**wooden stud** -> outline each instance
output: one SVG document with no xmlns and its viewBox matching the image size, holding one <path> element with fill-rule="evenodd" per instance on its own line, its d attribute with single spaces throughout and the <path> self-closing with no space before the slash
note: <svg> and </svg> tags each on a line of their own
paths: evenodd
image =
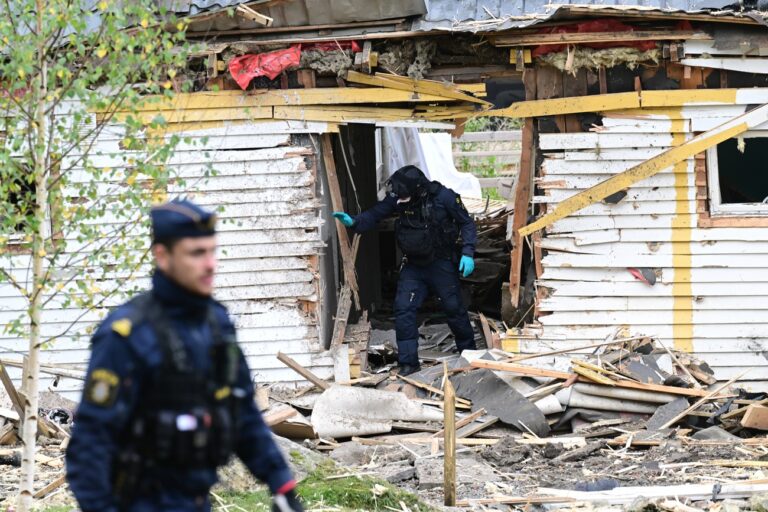
<svg viewBox="0 0 768 512">
<path fill-rule="evenodd" d="M 316 89 L 316 75 L 315 70 L 311 69 L 301 69 L 297 71 L 297 79 L 299 83 L 306 89 Z"/>
<path fill-rule="evenodd" d="M 349 285 L 354 303 L 359 308 L 359 304 L 358 287 L 355 268 L 355 260 L 346 227 L 339 222 L 334 220 L 336 226 L 343 266 L 345 279 L 345 283 Z M 324 166 L 328 180 L 332 206 L 333 210 L 339 212 L 344 211 L 344 207 L 339 184 L 333 153 L 333 148 L 331 134 L 321 134 L 321 148 L 323 155 Z"/>
<path fill-rule="evenodd" d="M 294 360 L 281 352 L 278 352 L 277 359 L 285 364 L 314 385 L 322 390 L 327 390 L 330 386 L 330 384 L 317 376 Z"/>
<path fill-rule="evenodd" d="M 460 420 L 455 423 L 455 428 L 458 432 L 458 429 L 472 423 L 476 420 L 482 416 L 486 414 L 486 410 L 482 408 L 466 416 Z M 430 437 L 443 437 L 446 429 L 440 429 Z M 459 436 L 462 437 L 469 437 L 467 436 Z"/>
<path fill-rule="evenodd" d="M 456 502 L 456 453 L 455 392 L 453 384 L 447 376 L 447 365 L 444 365 L 445 384 L 444 407 L 444 502 L 445 506 L 455 506 Z"/>
<path fill-rule="evenodd" d="M 607 72 L 605 67 L 601 66 L 598 71 L 598 76 L 600 95 L 604 95 L 608 94 L 607 81 Z"/>
<path fill-rule="evenodd" d="M 352 289 L 350 283 L 345 283 L 339 296 L 337 310 L 334 322 L 334 327 L 331 339 L 331 347 L 340 346 L 344 341 L 353 298 Z M 352 258 L 354 263 L 359 249 L 360 238 L 360 234 L 355 234 L 353 238 Z"/>
<path fill-rule="evenodd" d="M 513 307 L 518 307 L 519 301 L 522 276 L 522 264 L 524 248 L 524 240 L 519 234 L 519 229 L 524 226 L 527 222 L 532 189 L 532 183 L 535 161 L 535 122 L 531 119 L 526 119 L 523 124 L 521 146 L 522 150 L 518 174 L 516 179 L 514 199 L 510 197 L 514 202 L 512 229 L 512 249 L 509 256 L 511 261 L 509 282 L 510 294 L 510 301 Z M 536 98 L 536 69 L 528 68 L 524 75 L 524 81 L 526 93 L 526 98 Z"/>
</svg>

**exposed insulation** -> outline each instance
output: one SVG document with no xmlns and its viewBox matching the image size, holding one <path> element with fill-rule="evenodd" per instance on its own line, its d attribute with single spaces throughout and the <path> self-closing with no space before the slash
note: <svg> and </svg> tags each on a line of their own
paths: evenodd
<svg viewBox="0 0 768 512">
<path fill-rule="evenodd" d="M 568 66 L 569 52 L 550 53 L 537 58 L 538 61 L 553 66 L 562 71 L 566 71 L 575 75 L 579 69 L 583 68 L 596 70 L 602 67 L 610 68 L 619 65 L 625 65 L 633 70 L 642 63 L 658 64 L 661 55 L 659 49 L 643 51 L 633 48 L 622 48 L 594 49 L 576 46 L 572 51 L 572 62 Z"/>
</svg>

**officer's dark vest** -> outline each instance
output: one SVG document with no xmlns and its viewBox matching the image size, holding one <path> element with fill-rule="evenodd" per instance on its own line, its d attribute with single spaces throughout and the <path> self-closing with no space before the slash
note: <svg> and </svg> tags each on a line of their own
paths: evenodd
<svg viewBox="0 0 768 512">
<path fill-rule="evenodd" d="M 459 232 L 455 222 L 449 215 L 444 219 L 437 219 L 435 213 L 435 203 L 434 199 L 444 186 L 432 181 L 428 186 L 427 193 L 421 198 L 414 202 L 406 203 L 395 222 L 395 231 L 397 243 L 409 262 L 419 265 L 426 265 L 439 258 L 453 259 L 456 251 L 456 243 Z"/>
<path fill-rule="evenodd" d="M 208 321 L 214 340 L 211 350 L 212 367 L 206 374 L 194 368 L 183 342 L 171 326 L 162 306 L 149 292 L 132 300 L 137 316 L 149 323 L 156 334 L 163 357 L 161 364 L 150 372 L 149 382 L 142 382 L 140 399 L 131 422 L 127 440 L 146 467 L 154 466 L 183 468 L 216 467 L 227 462 L 237 441 L 239 426 L 239 404 L 245 397 L 245 391 L 235 387 L 241 354 L 234 337 L 222 333 L 213 308 L 209 308 Z"/>
</svg>

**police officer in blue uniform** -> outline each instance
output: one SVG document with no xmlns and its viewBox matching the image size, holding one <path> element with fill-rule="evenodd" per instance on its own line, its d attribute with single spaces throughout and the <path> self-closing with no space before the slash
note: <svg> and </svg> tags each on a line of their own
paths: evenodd
<svg viewBox="0 0 768 512">
<path fill-rule="evenodd" d="M 395 213 L 399 214 L 395 224 L 396 241 L 404 255 L 394 305 L 396 335 L 398 350 L 399 374 L 406 375 L 419 371 L 417 311 L 430 292 L 437 296 L 448 319 L 448 324 L 455 338 L 458 350 L 475 349 L 474 334 L 460 291 L 459 273 L 466 278 L 474 271 L 474 254 L 476 239 L 476 228 L 460 198 L 455 192 L 436 181 L 429 181 L 420 169 L 414 166 L 405 166 L 394 173 L 388 181 L 388 196 L 369 209 L 354 217 L 342 212 L 334 212 L 333 216 L 359 234 L 374 229 L 378 222 Z M 459 252 L 456 245 L 460 234 L 462 245 Z"/>
<path fill-rule="evenodd" d="M 67 480 L 83 512 L 202 512 L 211 510 L 208 492 L 217 479 L 216 470 L 235 453 L 256 477 L 267 484 L 273 495 L 273 511 L 296 512 L 303 510 L 295 492 L 295 480 L 254 403 L 250 371 L 235 339 L 235 328 L 224 306 L 211 298 L 216 267 L 215 215 L 186 200 L 175 200 L 152 209 L 152 251 L 156 265 L 150 290 L 113 311 L 98 328 L 92 340 L 92 353 L 82 400 L 77 411 L 71 440 L 66 456 Z"/>
</svg>

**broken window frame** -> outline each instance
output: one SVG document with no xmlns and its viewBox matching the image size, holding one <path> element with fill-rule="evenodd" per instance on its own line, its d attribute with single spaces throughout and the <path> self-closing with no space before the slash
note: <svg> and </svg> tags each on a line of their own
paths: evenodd
<svg viewBox="0 0 768 512">
<path fill-rule="evenodd" d="M 768 218 L 768 202 L 762 203 L 723 203 L 721 193 L 717 149 L 719 145 L 714 145 L 706 150 L 707 178 L 707 182 L 709 205 L 709 214 L 713 217 L 737 217 L 741 216 L 758 217 L 764 217 Z M 759 131 L 755 130 L 746 132 L 739 137 L 746 139 L 751 138 L 768 138 L 768 131 Z"/>
</svg>

